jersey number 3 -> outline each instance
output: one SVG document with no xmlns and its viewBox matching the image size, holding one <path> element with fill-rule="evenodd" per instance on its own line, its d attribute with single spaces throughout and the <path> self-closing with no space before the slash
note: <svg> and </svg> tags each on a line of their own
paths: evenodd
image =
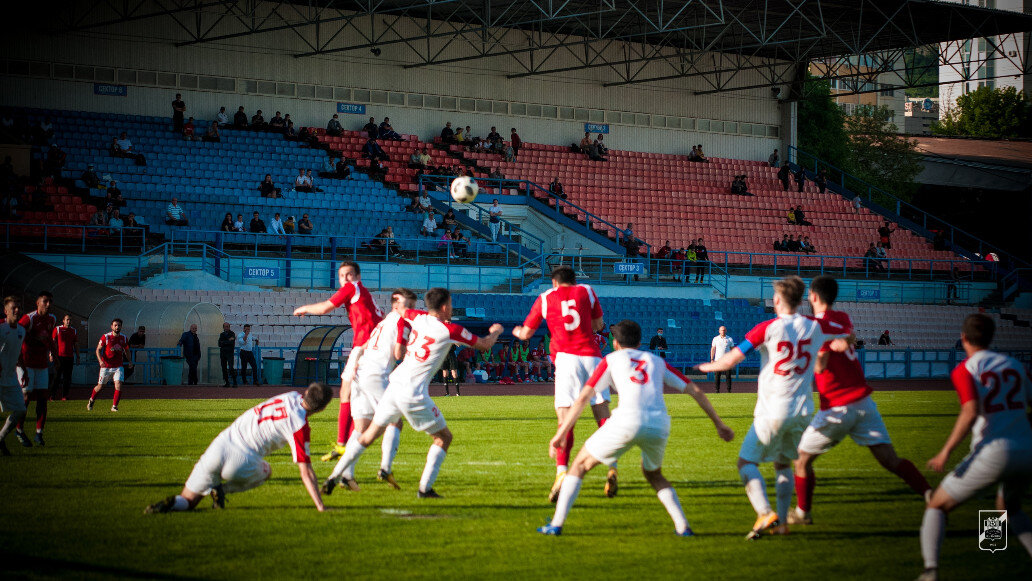
<svg viewBox="0 0 1032 581">
<path fill-rule="evenodd" d="M 634 370 L 633 371 L 637 374 L 630 377 L 630 381 L 640 385 L 645 385 L 649 380 L 649 375 L 645 369 L 647 361 L 631 359 L 631 363 L 635 365 Z"/>
<path fill-rule="evenodd" d="M 795 345 L 787 341 L 782 341 L 777 344 L 778 353 L 781 354 L 784 349 L 788 352 L 775 363 L 773 370 L 774 374 L 782 376 L 786 376 L 793 372 L 800 375 L 806 372 L 809 367 L 812 360 L 812 355 L 803 349 L 812 342 L 811 339 L 802 339 Z M 798 365 L 793 368 L 785 366 L 799 358 L 805 359 L 805 363 L 801 366 Z"/>
</svg>

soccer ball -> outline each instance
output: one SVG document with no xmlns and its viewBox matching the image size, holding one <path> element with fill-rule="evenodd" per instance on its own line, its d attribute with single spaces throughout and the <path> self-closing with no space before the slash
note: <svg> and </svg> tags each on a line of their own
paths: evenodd
<svg viewBox="0 0 1032 581">
<path fill-rule="evenodd" d="M 461 176 L 454 179 L 451 184 L 450 189 L 451 196 L 456 202 L 463 203 L 472 203 L 475 199 L 478 193 L 478 187 L 477 183 L 467 176 Z"/>
</svg>

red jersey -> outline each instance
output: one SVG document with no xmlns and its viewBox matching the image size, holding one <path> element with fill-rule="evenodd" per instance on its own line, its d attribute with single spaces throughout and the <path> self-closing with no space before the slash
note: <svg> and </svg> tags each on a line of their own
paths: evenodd
<svg viewBox="0 0 1032 581">
<path fill-rule="evenodd" d="M 818 354 L 829 353 L 826 369 L 821 373 L 815 374 L 815 382 L 820 398 L 820 409 L 825 410 L 834 407 L 847 405 L 870 395 L 873 391 L 866 383 L 862 367 L 854 347 L 850 345 L 847 351 L 843 353 L 831 351 L 826 342 L 820 349 Z M 818 314 L 815 318 L 833 322 L 845 328 L 847 333 L 853 333 L 853 327 L 849 317 L 845 312 L 830 310 Z"/>
<path fill-rule="evenodd" d="M 353 347 L 364 346 L 377 324 L 383 319 L 384 315 L 374 302 L 370 292 L 359 281 L 347 283 L 338 290 L 329 300 L 336 307 L 344 306 L 348 314 L 349 320 L 353 328 Z"/>
<path fill-rule="evenodd" d="M 101 367 L 110 369 L 122 367 L 125 357 L 128 352 L 128 341 L 126 337 L 120 333 L 109 332 L 101 337 L 98 347 L 100 348 Z"/>
<path fill-rule="evenodd" d="M 60 326 L 55 328 L 52 334 L 52 340 L 56 345 L 59 357 L 75 357 L 75 347 L 77 343 L 77 332 L 75 328 L 70 326 L 68 327 Z"/>
<path fill-rule="evenodd" d="M 53 333 L 58 324 L 53 314 L 41 315 L 36 311 L 24 315 L 18 323 L 26 329 L 26 337 L 22 345 L 22 362 L 26 368 L 45 369 L 49 367 L 49 356 L 54 350 Z"/>
<path fill-rule="evenodd" d="M 542 321 L 546 321 L 552 339 L 550 345 L 552 354 L 565 353 L 573 355 L 601 357 L 601 352 L 592 327 L 592 320 L 603 318 L 603 312 L 597 296 L 590 286 L 581 284 L 553 288 L 539 295 L 523 325 L 535 331 Z"/>
</svg>

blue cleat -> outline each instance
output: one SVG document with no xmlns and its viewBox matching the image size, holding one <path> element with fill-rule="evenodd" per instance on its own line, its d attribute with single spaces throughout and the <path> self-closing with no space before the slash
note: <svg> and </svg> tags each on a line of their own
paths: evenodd
<svg viewBox="0 0 1032 581">
<path fill-rule="evenodd" d="M 562 526 L 554 526 L 550 524 L 546 524 L 538 528 L 537 532 L 545 535 L 554 536 L 560 536 L 562 532 Z"/>
<path fill-rule="evenodd" d="M 694 533 L 690 526 L 689 526 L 682 532 L 676 532 L 675 530 L 675 535 L 681 537 L 693 537 Z"/>
</svg>

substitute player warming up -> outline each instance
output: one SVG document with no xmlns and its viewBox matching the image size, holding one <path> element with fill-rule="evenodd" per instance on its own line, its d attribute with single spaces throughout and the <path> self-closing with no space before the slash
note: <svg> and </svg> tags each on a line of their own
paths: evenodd
<svg viewBox="0 0 1032 581">
<path fill-rule="evenodd" d="M 550 345 L 554 360 L 555 396 L 554 405 L 559 425 L 563 423 L 584 384 L 601 361 L 601 351 L 595 334 L 604 327 L 602 309 L 597 296 L 590 286 L 576 283 L 574 270 L 566 265 L 554 269 L 551 277 L 553 288 L 540 295 L 535 302 L 523 325 L 515 327 L 511 333 L 520 340 L 527 341 L 545 320 L 552 339 Z M 556 502 L 562 482 L 568 470 L 569 458 L 574 442 L 574 433 L 572 428 L 566 432 L 566 442 L 556 453 L 556 477 L 548 497 L 550 502 Z M 603 426 L 610 416 L 609 406 L 610 394 L 607 386 L 600 386 L 590 402 L 595 419 L 599 427 Z M 608 472 L 604 492 L 609 498 L 617 494 L 617 467 L 614 461 Z"/>
<path fill-rule="evenodd" d="M 338 419 L 338 434 L 336 444 L 332 450 L 321 458 L 322 461 L 331 461 L 343 454 L 345 445 L 354 429 L 351 407 L 351 387 L 358 361 L 362 354 L 364 346 L 374 328 L 384 316 L 376 305 L 370 292 L 362 285 L 359 265 L 351 261 L 343 261 L 338 270 L 340 289 L 328 300 L 299 307 L 294 311 L 293 316 L 303 317 L 307 315 L 324 315 L 344 305 L 353 331 L 353 345 L 341 377 L 342 381 L 340 392 L 340 409 Z"/>
<path fill-rule="evenodd" d="M 816 481 L 812 463 L 848 436 L 859 445 L 867 447 L 880 465 L 900 478 L 927 500 L 931 489 L 926 479 L 911 461 L 897 456 L 877 407 L 870 396 L 872 390 L 866 383 L 861 365 L 852 345 L 843 353 L 832 352 L 826 345 L 819 350 L 815 367 L 815 382 L 820 398 L 820 408 L 801 438 L 794 472 L 797 507 L 788 514 L 788 524 L 811 524 L 812 497 Z M 817 276 L 811 283 L 808 298 L 816 318 L 838 323 L 852 334 L 853 328 L 849 315 L 844 312 L 830 309 L 837 297 L 838 282 L 830 276 Z"/>
<path fill-rule="evenodd" d="M 26 415 L 26 405 L 16 371 L 16 367 L 21 354 L 22 345 L 26 335 L 25 329 L 18 323 L 20 312 L 19 298 L 8 295 L 3 302 L 5 320 L 0 326 L 0 412 L 8 414 L 5 422 L 0 430 L 0 456 L 11 456 L 5 441 L 7 436 Z"/>
<path fill-rule="evenodd" d="M 443 288 L 432 288 L 423 296 L 427 311 L 407 309 L 403 317 L 409 321 L 411 328 L 405 357 L 390 375 L 388 386 L 376 407 L 372 422 L 353 445 L 349 445 L 321 489 L 329 495 L 345 473 L 351 468 L 365 450 L 391 425 L 403 417 L 415 430 L 425 432 L 433 438 L 417 493 L 418 498 L 440 498 L 433 487 L 453 437 L 443 416 L 430 397 L 428 391 L 430 382 L 440 368 L 452 344 L 461 344 L 483 351 L 492 349 L 502 331 L 502 326 L 496 323 L 489 328 L 489 335 L 479 338 L 461 326 L 451 323 L 452 303 L 449 291 Z"/>
<path fill-rule="evenodd" d="M 333 397 L 332 389 L 321 383 L 312 383 L 303 395 L 296 392 L 288 392 L 269 399 L 244 413 L 216 437 L 195 465 L 181 493 L 148 506 L 144 513 L 166 513 L 193 509 L 204 496 L 211 495 L 214 508 L 225 508 L 226 495 L 252 489 L 264 483 L 271 475 L 271 467 L 264 457 L 286 445 L 290 446 L 294 462 L 298 465 L 302 482 L 318 510 L 322 512 L 325 508 L 318 489 L 318 481 L 309 458 L 310 429 L 308 418 L 324 409 Z"/>
<path fill-rule="evenodd" d="M 96 350 L 96 354 L 100 367 L 98 382 L 91 394 L 87 404 L 87 410 L 93 410 L 95 399 L 107 381 L 112 380 L 114 387 L 114 392 L 111 411 L 117 413 L 124 379 L 124 362 L 129 358 L 128 339 L 120 332 L 122 325 L 122 319 L 114 318 L 111 324 L 111 332 L 101 337 Z"/>
<path fill-rule="evenodd" d="M 1032 427 L 1026 411 L 1032 400 L 1032 380 L 1021 364 L 1008 356 L 988 350 L 995 332 L 994 320 L 983 314 L 971 314 L 964 319 L 960 341 L 967 356 L 952 372 L 951 379 L 960 399 L 961 409 L 952 431 L 940 452 L 928 462 L 928 467 L 942 473 L 952 451 L 971 433 L 971 451 L 942 481 L 927 504 L 920 531 L 921 549 L 925 568 L 918 581 L 934 581 L 938 579 L 939 551 L 945 534 L 946 514 L 985 488 L 995 484 L 999 484 L 998 495 L 1006 512 L 1010 530 L 1032 557 L 1032 520 L 1022 511 L 1021 500 L 1032 477 Z"/>
<path fill-rule="evenodd" d="M 814 362 L 821 346 L 830 341 L 829 348 L 839 353 L 848 349 L 853 338 L 849 331 L 837 323 L 796 314 L 806 285 L 798 276 L 790 276 L 774 282 L 774 308 L 777 318 L 761 323 L 747 333 L 742 343 L 716 361 L 698 366 L 701 372 L 717 372 L 731 369 L 743 361 L 750 350 L 757 348 L 761 356 L 761 368 L 758 378 L 758 394 L 753 423 L 742 444 L 737 466 L 749 500 L 758 516 L 746 538 L 752 540 L 760 538 L 762 532 L 769 530 L 776 534 L 787 534 L 787 516 L 791 506 L 793 482 L 790 464 L 796 457 L 800 439 L 809 422 L 813 411 L 812 390 Z M 776 473 L 776 512 L 772 511 L 758 463 L 773 462 Z"/>
<path fill-rule="evenodd" d="M 733 440 L 733 431 L 724 424 L 701 389 L 658 356 L 640 350 L 641 330 L 637 323 L 625 319 L 613 327 L 614 352 L 604 358 L 584 385 L 550 443 L 550 455 L 554 456 L 566 443 L 566 435 L 599 387 L 612 387 L 620 394 L 620 403 L 607 423 L 586 440 L 562 483 L 554 515 L 550 523 L 537 529 L 541 534 L 560 536 L 567 516 L 579 492 L 584 475 L 600 463 L 611 464 L 632 447 L 640 448 L 644 475 L 673 520 L 676 535 L 688 537 L 693 535 L 674 489 L 662 473 L 661 467 L 670 430 L 670 418 L 664 402 L 663 387 L 668 386 L 683 392 L 690 387 L 690 393 L 714 424 L 720 437 L 726 441 Z"/>
</svg>

